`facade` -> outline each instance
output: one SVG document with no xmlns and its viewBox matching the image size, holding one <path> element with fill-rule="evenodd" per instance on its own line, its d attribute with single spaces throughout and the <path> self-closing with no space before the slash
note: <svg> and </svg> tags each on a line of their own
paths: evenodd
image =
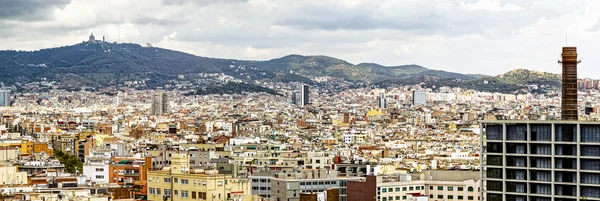
<svg viewBox="0 0 600 201">
<path fill-rule="evenodd" d="M 427 96 L 425 91 L 413 91 L 413 95 L 412 97 L 413 99 L 412 104 L 413 106 L 420 105 L 425 105 L 426 103 L 426 96 Z"/>
<path fill-rule="evenodd" d="M 486 157 L 482 164 L 486 174 L 482 173 L 486 186 L 485 192 L 488 200 L 493 201 L 506 200 L 551 201 L 574 201 L 585 197 L 590 200 L 600 199 L 600 146 L 600 122 L 559 121 L 482 121 L 482 130 L 484 130 L 482 152 Z"/>
<path fill-rule="evenodd" d="M 174 201 L 187 200 L 232 200 L 237 201 L 246 200 L 250 200 L 252 196 L 251 183 L 249 179 L 230 174 L 219 174 L 217 170 L 189 169 L 189 160 L 187 154 L 173 154 L 172 166 L 162 170 L 149 172 L 147 181 L 148 193 L 147 200 L 170 200 Z"/>
<path fill-rule="evenodd" d="M 380 109 L 384 109 L 387 108 L 387 100 L 385 99 L 385 95 L 384 93 L 380 93 L 378 100 L 378 105 Z"/>
<path fill-rule="evenodd" d="M 305 106 L 310 104 L 309 94 L 309 86 L 307 85 L 302 85 L 301 89 L 300 104 L 301 106 Z"/>
<path fill-rule="evenodd" d="M 560 61 L 562 64 L 562 88 L 561 111 L 561 120 L 578 120 L 578 105 L 577 107 L 578 100 L 577 71 L 577 65 L 579 62 L 577 59 L 577 51 L 576 47 L 563 47 L 561 57 L 562 55 L 562 61 Z"/>
<path fill-rule="evenodd" d="M 0 106 L 11 106 L 11 92 L 8 90 L 0 90 Z"/>
<path fill-rule="evenodd" d="M 168 113 L 168 108 L 167 93 L 160 91 L 162 92 L 157 92 L 152 96 L 151 111 L 151 115 L 159 115 L 163 114 Z"/>
<path fill-rule="evenodd" d="M 480 192 L 478 191 L 480 183 L 479 176 L 479 172 L 475 171 L 429 171 L 416 175 L 406 174 L 384 175 L 375 176 L 370 174 L 364 179 L 360 181 L 349 181 L 347 188 L 349 201 L 383 201 L 406 200 L 436 200 L 452 201 L 473 200 L 479 200 L 479 196 Z"/>
<path fill-rule="evenodd" d="M 288 201 L 300 201 L 300 195 L 303 193 L 321 194 L 331 189 L 338 189 L 338 200 L 343 201 L 347 201 L 347 189 L 346 191 L 347 182 L 352 181 L 357 181 L 363 178 L 359 177 L 337 177 L 337 171 L 332 171 L 324 169 L 320 169 L 318 170 L 303 170 L 298 172 L 288 173 L 277 173 L 270 179 L 271 189 L 270 195 L 271 200 Z M 268 182 L 261 182 L 257 185 L 263 184 Z"/>
</svg>

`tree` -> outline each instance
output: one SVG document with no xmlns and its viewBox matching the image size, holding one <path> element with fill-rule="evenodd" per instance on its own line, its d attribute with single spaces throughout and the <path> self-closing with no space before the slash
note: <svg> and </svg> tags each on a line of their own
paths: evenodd
<svg viewBox="0 0 600 201">
<path fill-rule="evenodd" d="M 75 156 L 68 154 L 64 153 L 64 152 L 59 150 L 55 153 L 55 157 L 64 165 L 65 165 L 65 170 L 70 173 L 77 173 L 75 172 L 81 173 L 83 168 L 83 164 L 79 158 Z"/>
</svg>

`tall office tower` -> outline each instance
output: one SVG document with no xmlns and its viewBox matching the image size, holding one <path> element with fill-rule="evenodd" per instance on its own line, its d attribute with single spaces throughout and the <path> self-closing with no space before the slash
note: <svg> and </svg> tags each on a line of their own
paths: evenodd
<svg viewBox="0 0 600 201">
<path fill-rule="evenodd" d="M 577 51 L 576 47 L 563 47 L 561 57 L 562 55 L 562 60 L 558 62 L 562 64 L 562 88 L 561 111 L 561 116 L 562 120 L 578 120 L 578 107 L 577 103 L 578 99 L 577 94 L 578 89 L 577 70 L 577 65 L 580 61 L 577 60 Z"/>
<path fill-rule="evenodd" d="M 386 101 L 384 93 L 380 93 L 378 100 L 378 104 L 380 109 L 384 109 L 387 108 L 387 99 Z"/>
<path fill-rule="evenodd" d="M 11 94 L 9 90 L 0 90 L 0 106 L 11 106 Z"/>
<path fill-rule="evenodd" d="M 292 92 L 292 97 L 291 98 L 292 104 L 296 105 L 297 103 L 297 92 L 293 91 L 295 92 Z"/>
<path fill-rule="evenodd" d="M 302 85 L 301 90 L 301 94 L 300 105 L 303 106 L 309 105 L 310 101 L 309 100 L 309 86 L 307 85 Z"/>
<path fill-rule="evenodd" d="M 600 137 L 600 122 L 556 121 L 481 121 L 482 134 L 480 156 L 482 160 L 481 175 L 486 187 L 482 192 L 489 201 L 513 200 L 518 201 L 557 201 L 600 200 L 600 194 Z"/>
<path fill-rule="evenodd" d="M 152 95 L 151 111 L 151 115 L 159 115 L 163 114 L 168 113 L 168 106 L 167 95 L 165 92 L 159 91 L 161 92 L 155 92 L 153 96 Z"/>
<path fill-rule="evenodd" d="M 413 91 L 413 100 L 412 102 L 413 106 L 420 105 L 425 105 L 426 103 L 426 92 L 424 91 Z"/>
</svg>

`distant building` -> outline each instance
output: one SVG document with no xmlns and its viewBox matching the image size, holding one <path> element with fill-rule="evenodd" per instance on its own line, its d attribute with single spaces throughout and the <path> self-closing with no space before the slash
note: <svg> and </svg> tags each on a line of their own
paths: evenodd
<svg viewBox="0 0 600 201">
<path fill-rule="evenodd" d="M 92 32 L 91 35 L 89 37 L 88 43 L 96 43 L 96 40 L 94 35 L 93 34 Z"/>
<path fill-rule="evenodd" d="M 163 114 L 168 113 L 167 100 L 167 94 L 164 92 L 156 92 L 152 97 L 151 110 L 151 112 L 150 110 L 151 115 L 159 115 Z"/>
<path fill-rule="evenodd" d="M 301 92 L 301 100 L 300 104 L 301 106 L 305 106 L 310 104 L 309 93 L 309 86 L 307 85 L 302 85 Z"/>
<path fill-rule="evenodd" d="M 426 92 L 424 91 L 413 91 L 413 100 L 412 102 L 413 106 L 420 105 L 425 105 L 426 103 Z"/>
<path fill-rule="evenodd" d="M 0 106 L 11 106 L 11 100 L 10 95 L 11 97 L 11 92 L 8 90 L 0 90 Z"/>
<path fill-rule="evenodd" d="M 378 99 L 378 104 L 380 109 L 384 109 L 387 108 L 387 100 L 385 99 L 385 95 L 384 93 L 380 93 L 380 95 Z"/>
</svg>

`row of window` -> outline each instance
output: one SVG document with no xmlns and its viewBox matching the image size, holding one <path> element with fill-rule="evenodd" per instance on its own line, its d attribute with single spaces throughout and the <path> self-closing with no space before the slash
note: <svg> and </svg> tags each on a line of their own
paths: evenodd
<svg viewBox="0 0 600 201">
<path fill-rule="evenodd" d="M 384 188 L 378 187 L 378 191 L 379 189 L 382 193 L 391 192 L 395 192 L 406 191 L 412 191 L 416 189 L 417 190 L 425 189 L 424 186 L 411 186 L 409 187 L 401 187 L 403 188 L 397 187 L 396 186 L 395 191 L 394 190 L 394 188 Z M 401 189 L 403 190 L 400 190 Z"/>
<path fill-rule="evenodd" d="M 454 199 L 454 196 L 452 195 L 448 195 L 447 198 L 448 200 L 453 199 Z M 474 200 L 474 196 L 467 196 L 467 200 Z M 457 199 L 460 200 L 464 200 L 464 196 L 457 196 Z M 442 195 L 438 195 L 437 198 L 440 199 L 444 199 L 444 196 Z M 435 196 L 431 195 L 430 194 L 430 198 L 432 198 Z M 479 197 L 478 195 L 478 199 L 479 201 Z"/>
<path fill-rule="evenodd" d="M 189 180 L 187 179 L 183 179 L 173 178 L 173 183 L 188 184 L 189 184 Z M 193 180 L 193 185 L 199 185 L 206 186 L 208 182 L 204 181 L 199 181 Z M 163 178 L 163 180 L 165 183 L 169 183 L 171 182 L 171 178 L 167 177 Z M 218 186 L 222 186 L 223 185 L 223 181 L 218 181 L 217 184 Z M 228 180 L 224 180 L 224 184 L 228 184 Z M 159 181 L 157 176 L 155 179 L 156 183 L 157 182 Z M 150 176 L 149 181 L 152 182 L 152 177 L 151 178 Z"/>
<path fill-rule="evenodd" d="M 337 183 L 337 181 L 322 181 L 318 182 L 300 182 L 300 185 L 336 185 Z"/>
<path fill-rule="evenodd" d="M 206 199 L 206 194 L 205 192 L 201 192 L 191 191 L 191 198 L 194 199 Z M 183 198 L 188 198 L 190 194 L 189 195 L 189 191 L 184 190 L 178 191 L 179 190 L 174 190 L 174 195 Z M 161 189 L 159 188 L 148 188 L 148 193 L 151 195 L 161 195 Z M 164 189 L 164 195 L 167 196 L 171 196 L 171 190 L 169 189 Z M 220 195 L 219 193 L 219 197 L 220 199 Z"/>
<path fill-rule="evenodd" d="M 450 186 L 448 186 L 447 189 L 447 191 L 454 191 L 454 187 Z M 469 192 L 473 192 L 474 190 L 474 188 L 472 187 L 468 187 L 467 190 Z M 444 190 L 444 186 L 437 186 L 437 190 Z M 462 187 L 457 187 L 457 190 L 460 191 L 464 191 L 464 188 Z M 430 186 L 430 190 L 432 190 L 435 188 L 432 186 Z M 479 192 L 479 189 L 478 190 Z"/>
</svg>

